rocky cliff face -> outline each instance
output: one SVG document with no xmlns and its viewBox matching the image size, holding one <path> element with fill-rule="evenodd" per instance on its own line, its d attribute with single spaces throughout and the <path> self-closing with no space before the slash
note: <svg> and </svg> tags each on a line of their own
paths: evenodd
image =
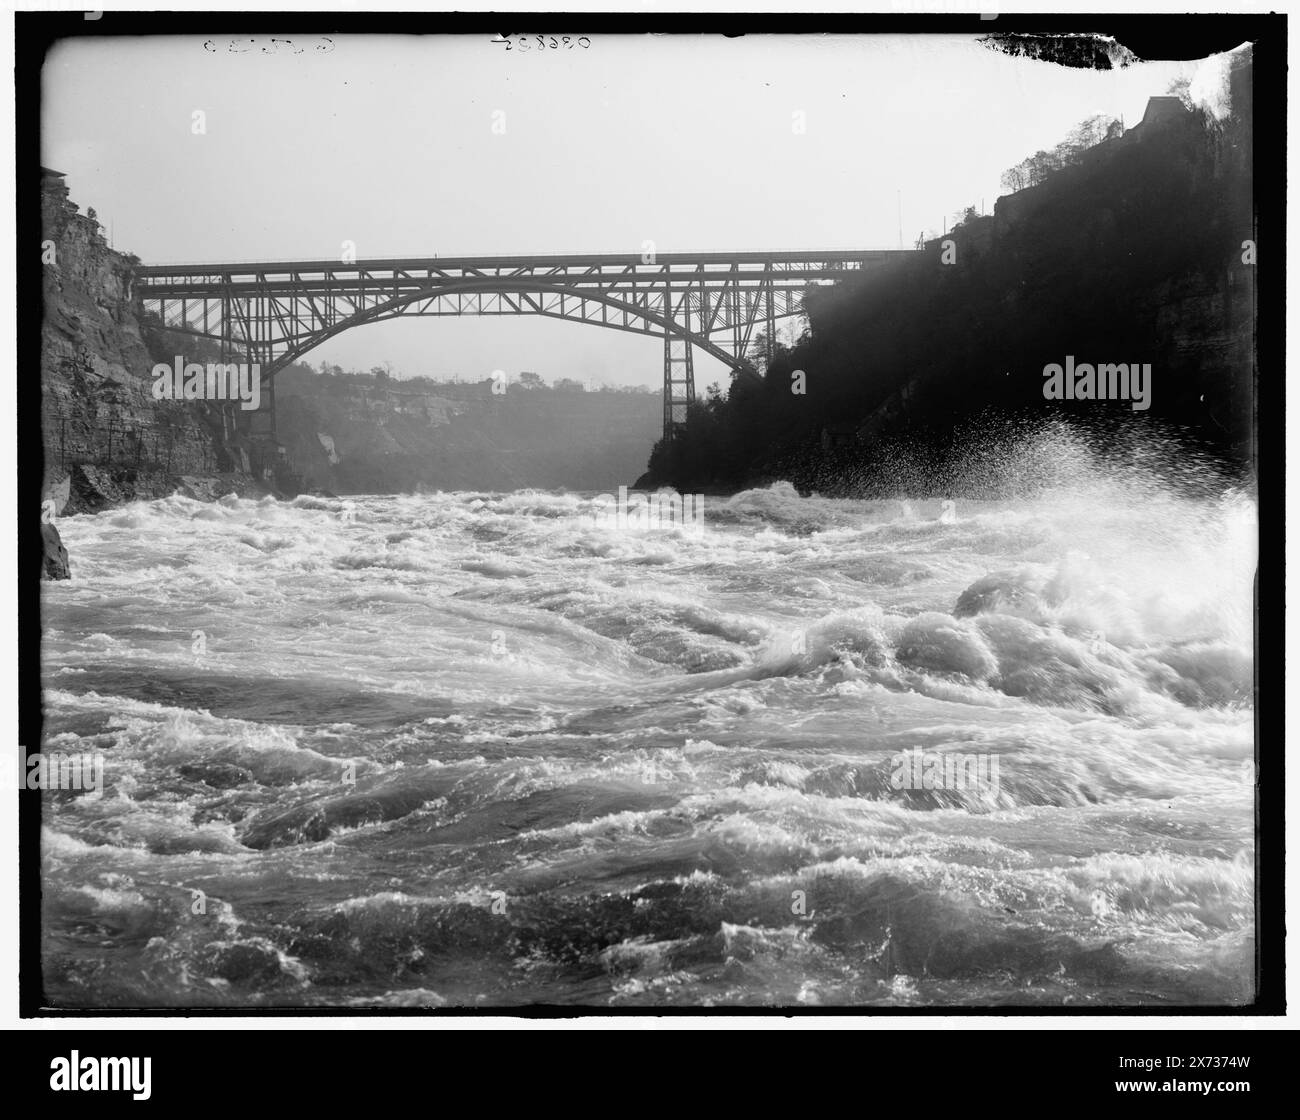
<svg viewBox="0 0 1300 1120">
<path fill-rule="evenodd" d="M 132 292 L 133 271 L 138 259 L 109 249 L 92 210 L 81 216 L 60 177 L 46 174 L 42 191 L 44 317 L 41 338 L 42 425 L 47 500 L 55 501 L 55 514 L 89 511 L 137 498 L 157 497 L 188 488 L 198 496 L 221 491 L 258 489 L 236 447 L 225 438 L 219 406 L 200 402 L 161 402 L 153 400 L 151 369 L 157 358 L 150 353 L 148 328 L 141 324 Z"/>
</svg>

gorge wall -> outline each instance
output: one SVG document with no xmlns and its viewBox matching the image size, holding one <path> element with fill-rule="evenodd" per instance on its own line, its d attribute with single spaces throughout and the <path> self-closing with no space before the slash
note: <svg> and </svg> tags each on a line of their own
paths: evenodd
<svg viewBox="0 0 1300 1120">
<path fill-rule="evenodd" d="M 1145 120 L 1034 186 L 999 199 L 992 215 L 967 221 L 890 269 L 806 293 L 810 332 L 798 346 L 780 353 L 760 378 L 734 378 L 729 392 L 700 402 L 672 446 L 657 445 L 642 485 L 669 484 L 683 490 L 730 490 L 785 479 L 803 490 L 850 495 L 949 492 L 963 484 L 972 454 L 992 454 L 995 443 L 1036 426 L 1060 426 L 1112 448 L 1168 447 L 1239 474 L 1252 462 L 1256 365 L 1250 55 L 1234 60 L 1230 116 L 1218 121 L 1171 98 L 1152 98 Z M 1044 368 L 1069 356 L 1076 362 L 1151 364 L 1151 407 L 1136 412 L 1126 400 L 1045 400 Z"/>
<path fill-rule="evenodd" d="M 58 513 L 92 512 L 131 499 L 163 496 L 179 490 L 203 498 L 227 492 L 260 492 L 226 406 L 214 403 L 154 401 L 152 366 L 175 352 L 173 340 L 144 323 L 131 289 L 137 258 L 109 248 L 92 210 L 80 215 L 60 175 L 45 172 L 42 180 L 43 288 L 44 314 L 41 330 L 42 444 L 44 455 L 43 491 Z"/>
</svg>

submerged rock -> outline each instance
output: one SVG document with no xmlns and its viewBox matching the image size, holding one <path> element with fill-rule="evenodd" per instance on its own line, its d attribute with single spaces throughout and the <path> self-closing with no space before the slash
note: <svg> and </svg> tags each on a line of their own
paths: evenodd
<svg viewBox="0 0 1300 1120">
<path fill-rule="evenodd" d="M 53 524 L 42 523 L 43 560 L 41 575 L 43 579 L 62 580 L 70 578 L 70 568 L 68 554 L 57 530 Z"/>
<path fill-rule="evenodd" d="M 339 828 L 352 828 L 399 819 L 418 810 L 427 802 L 445 795 L 455 782 L 454 776 L 435 770 L 428 776 L 402 775 L 381 783 L 371 789 L 320 800 L 311 800 L 286 810 L 256 819 L 244 833 L 241 841 L 246 847 L 259 850 L 326 840 Z"/>
<path fill-rule="evenodd" d="M 228 789 L 252 782 L 254 778 L 251 771 L 240 766 L 216 762 L 201 762 L 182 765 L 178 771 L 182 777 L 203 783 L 216 789 Z"/>
</svg>

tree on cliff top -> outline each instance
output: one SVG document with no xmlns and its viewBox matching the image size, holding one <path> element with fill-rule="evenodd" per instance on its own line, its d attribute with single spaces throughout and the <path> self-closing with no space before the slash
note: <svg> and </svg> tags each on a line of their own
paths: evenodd
<svg viewBox="0 0 1300 1120">
<path fill-rule="evenodd" d="M 1055 172 L 1080 162 L 1085 152 L 1119 133 L 1120 123 L 1114 118 L 1099 114 L 1087 118 L 1074 127 L 1064 139 L 1049 151 L 1041 150 L 1003 173 L 1000 184 L 1011 193 L 1036 185 Z"/>
</svg>

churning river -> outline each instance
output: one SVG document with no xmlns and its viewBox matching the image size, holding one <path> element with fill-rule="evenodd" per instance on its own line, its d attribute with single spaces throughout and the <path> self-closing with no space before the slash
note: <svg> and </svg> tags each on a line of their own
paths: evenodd
<svg viewBox="0 0 1300 1120">
<path fill-rule="evenodd" d="M 43 585 L 45 752 L 102 754 L 103 793 L 47 792 L 42 842 L 45 999 L 61 1007 L 666 1005 L 1071 1006 L 1240 1004 L 1253 998 L 1254 878 L 1252 587 L 1257 543 L 1254 502 L 1231 490 L 1208 500 L 1083 469 L 1078 485 L 1016 501 L 803 499 L 786 484 L 706 501 L 703 530 L 630 530 L 594 520 L 592 496 L 531 492 L 196 502 L 180 496 L 59 520 L 74 578 Z"/>
</svg>

